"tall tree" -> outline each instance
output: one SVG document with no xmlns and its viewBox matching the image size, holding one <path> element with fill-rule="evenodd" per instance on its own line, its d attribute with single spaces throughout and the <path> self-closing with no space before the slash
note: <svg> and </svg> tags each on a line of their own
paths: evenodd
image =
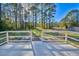
<svg viewBox="0 0 79 59">
<path fill-rule="evenodd" d="M 0 4 L 0 21 L 1 19 L 1 2 Z"/>
</svg>

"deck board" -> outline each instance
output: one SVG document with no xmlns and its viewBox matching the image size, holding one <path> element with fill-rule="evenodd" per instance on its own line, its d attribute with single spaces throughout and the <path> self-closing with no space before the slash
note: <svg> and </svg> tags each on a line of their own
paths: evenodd
<svg viewBox="0 0 79 59">
<path fill-rule="evenodd" d="M 7 44 L 5 44 L 1 46 L 0 47 L 0 56 L 34 56 L 34 52 L 35 54 L 35 56 L 79 56 L 79 48 L 77 48 L 69 44 L 64 43 L 50 42 L 45 41 L 47 42 L 43 41 L 32 41 L 32 45 L 31 46 L 31 42 L 17 42 L 19 43 L 15 42 L 13 43 L 11 42 Z"/>
</svg>

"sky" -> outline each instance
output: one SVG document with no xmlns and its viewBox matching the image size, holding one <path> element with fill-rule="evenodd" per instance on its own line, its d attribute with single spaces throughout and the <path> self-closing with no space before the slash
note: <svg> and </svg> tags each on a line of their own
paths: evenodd
<svg viewBox="0 0 79 59">
<path fill-rule="evenodd" d="M 79 3 L 57 3 L 56 6 L 56 10 L 55 19 L 58 23 L 63 17 L 64 19 L 64 15 L 65 17 L 69 11 L 74 9 L 78 9 L 79 11 Z"/>
</svg>

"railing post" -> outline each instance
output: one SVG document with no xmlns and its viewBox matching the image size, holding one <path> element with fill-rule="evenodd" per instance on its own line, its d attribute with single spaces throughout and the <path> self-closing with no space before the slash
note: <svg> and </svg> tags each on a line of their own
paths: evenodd
<svg viewBox="0 0 79 59">
<path fill-rule="evenodd" d="M 32 40 L 32 31 L 30 31 L 31 35 L 31 42 Z"/>
<path fill-rule="evenodd" d="M 65 34 L 65 41 L 67 44 L 67 38 L 68 40 L 67 35 L 67 31 Z"/>
<path fill-rule="evenodd" d="M 8 30 L 6 33 L 7 37 L 7 44 L 9 41 L 8 42 L 9 39 L 8 34 Z"/>
<path fill-rule="evenodd" d="M 41 39 L 43 36 L 43 29 L 41 32 Z"/>
</svg>

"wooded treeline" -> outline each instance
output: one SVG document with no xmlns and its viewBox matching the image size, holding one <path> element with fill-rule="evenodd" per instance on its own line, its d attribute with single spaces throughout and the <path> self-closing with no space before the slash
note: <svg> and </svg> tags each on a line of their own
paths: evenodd
<svg viewBox="0 0 79 59">
<path fill-rule="evenodd" d="M 19 3 L 15 4 L 17 3 L 4 3 L 6 4 L 3 3 L 1 4 L 0 5 L 0 30 L 25 30 L 32 29 L 37 27 L 44 28 L 48 28 L 48 29 L 52 28 L 54 20 L 54 18 L 56 10 L 56 5 L 53 3 L 21 3 L 23 4 Z"/>
</svg>

